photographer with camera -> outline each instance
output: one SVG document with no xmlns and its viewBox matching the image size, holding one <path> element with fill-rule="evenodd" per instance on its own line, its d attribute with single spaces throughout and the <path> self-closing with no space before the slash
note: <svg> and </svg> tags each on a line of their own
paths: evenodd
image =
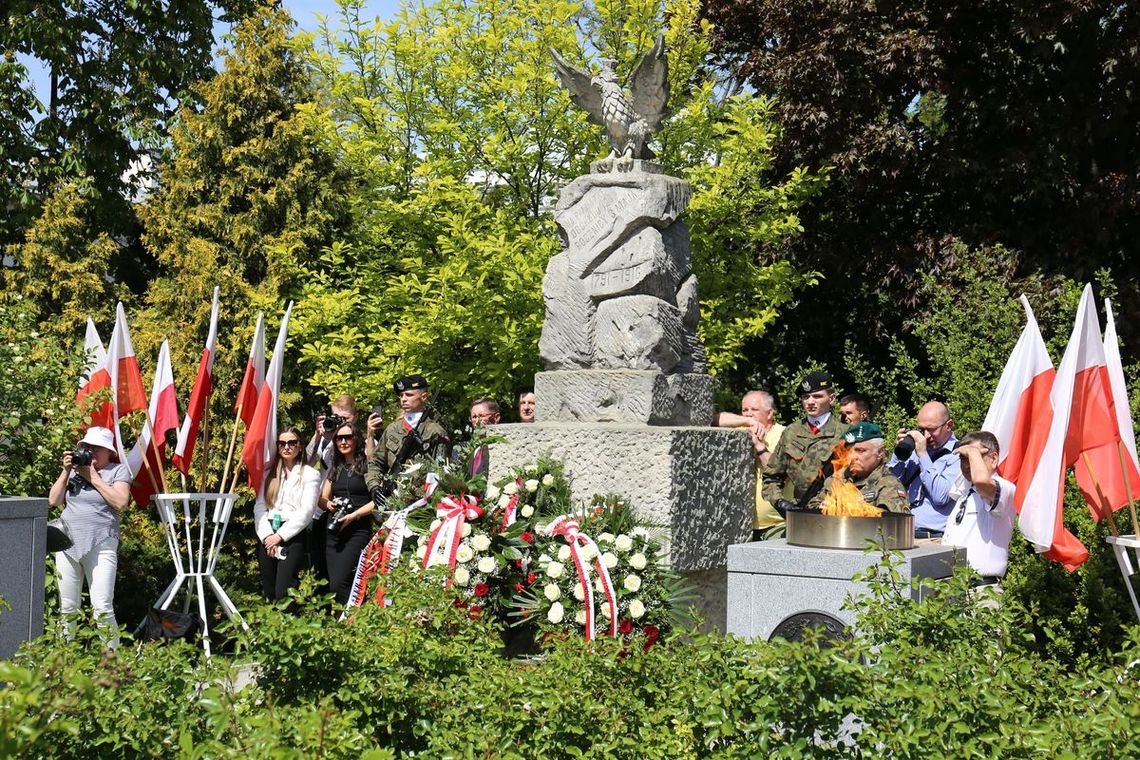
<svg viewBox="0 0 1140 760">
<path fill-rule="evenodd" d="M 60 609 L 66 632 L 69 618 L 79 610 L 83 581 L 87 582 L 92 608 L 100 624 L 111 628 L 107 645 L 113 649 L 118 645 L 117 624 L 113 608 L 120 526 L 120 513 L 129 504 L 131 475 L 128 466 L 112 462 L 115 453 L 113 433 L 107 428 L 95 426 L 88 429 L 77 449 L 62 456 L 62 470 L 48 493 L 51 506 L 66 505 L 60 519 L 71 541 L 71 546 L 55 554 L 60 598 Z"/>
<path fill-rule="evenodd" d="M 274 457 L 266 473 L 265 482 L 254 508 L 254 524 L 259 541 L 257 552 L 263 595 L 269 602 L 285 598 L 289 589 L 299 585 L 299 576 L 308 555 L 307 532 L 318 501 L 322 474 L 303 462 L 300 430 L 289 425 L 278 432 Z"/>
<path fill-rule="evenodd" d="M 954 423 L 945 404 L 932 400 L 922 406 L 917 415 L 917 428 L 909 430 L 905 428 L 898 430 L 894 454 L 888 463 L 888 469 L 906 486 L 912 513 L 915 517 L 915 537 L 921 539 L 938 539 L 942 537 L 954 501 L 949 492 L 961 473 L 959 456 L 949 456 L 957 442 L 953 432 Z"/>
<path fill-rule="evenodd" d="M 363 433 L 346 422 L 335 430 L 333 438 L 335 449 L 329 474 L 323 485 L 318 506 L 328 514 L 325 554 L 330 589 L 341 607 L 348 602 L 351 590 L 351 585 L 360 556 L 374 533 L 370 515 L 376 510 L 365 477 L 369 463 L 363 453 L 365 447 Z"/>
<path fill-rule="evenodd" d="M 450 439 L 445 428 L 435 417 L 428 405 L 429 396 L 428 383 L 422 375 L 414 374 L 400 377 L 394 382 L 393 387 L 398 396 L 402 414 L 400 419 L 390 424 L 385 430 L 380 443 L 369 459 L 368 474 L 368 486 L 377 494 L 377 501 L 391 493 L 394 485 L 393 479 L 405 465 L 424 457 L 446 462 L 450 454 Z"/>
</svg>

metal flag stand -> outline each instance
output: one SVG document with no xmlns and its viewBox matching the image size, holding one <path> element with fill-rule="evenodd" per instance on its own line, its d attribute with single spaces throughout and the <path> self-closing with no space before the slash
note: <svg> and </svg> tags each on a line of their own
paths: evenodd
<svg viewBox="0 0 1140 760">
<path fill-rule="evenodd" d="M 1140 606 L 1132 582 L 1132 576 L 1136 571 L 1136 567 L 1128 551 L 1131 547 L 1133 558 L 1134 556 L 1140 565 L 1140 541 L 1136 535 L 1111 535 L 1104 538 L 1112 547 L 1135 613 L 1140 621 Z"/>
<path fill-rule="evenodd" d="M 237 495 L 233 493 L 172 493 L 155 495 L 155 499 L 176 573 L 175 578 L 163 592 L 155 606 L 160 609 L 167 610 L 185 583 L 187 593 L 183 610 L 188 613 L 192 600 L 196 597 L 203 628 L 201 638 L 206 655 L 211 655 L 205 597 L 205 590 L 207 583 L 229 619 L 237 619 L 244 629 L 250 629 L 214 575 L 215 565 L 228 525 Z M 196 533 L 192 526 L 193 504 L 197 505 L 198 523 Z M 211 525 L 209 540 L 207 544 L 207 522 Z"/>
</svg>

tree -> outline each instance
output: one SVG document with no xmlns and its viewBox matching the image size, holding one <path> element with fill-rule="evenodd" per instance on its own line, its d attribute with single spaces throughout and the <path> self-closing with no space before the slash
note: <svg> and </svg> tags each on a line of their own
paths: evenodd
<svg viewBox="0 0 1140 760">
<path fill-rule="evenodd" d="M 168 0 L 158 3 L 81 0 L 10 0 L 0 21 L 0 146 L 0 206 L 7 211 L 0 219 L 0 247 L 20 242 L 25 229 L 39 214 L 41 200 L 62 182 L 85 176 L 96 192 L 97 204 L 91 211 L 94 227 L 114 237 L 133 236 L 137 232 L 129 198 L 143 176 L 127 174 L 141 154 L 162 152 L 166 124 L 187 97 L 192 84 L 211 75 L 214 16 L 233 22 L 252 11 L 255 0 Z M 24 55 L 41 63 L 50 74 L 46 103 L 37 98 L 26 68 L 15 56 Z M 119 280 L 128 279 L 137 265 L 123 266 L 117 273 Z"/>
<path fill-rule="evenodd" d="M 1135 95 L 1140 79 L 1140 12 L 1131 5 L 1112 2 L 906 2 L 869 4 L 794 0 L 707 1 L 704 10 L 716 27 L 716 50 L 738 75 L 735 83 L 776 99 L 776 117 L 782 135 L 774 147 L 777 172 L 794 166 L 833 167 L 829 187 L 806 203 L 801 214 L 806 232 L 789 247 L 797 267 L 822 271 L 825 280 L 763 345 L 767 354 L 775 346 L 804 346 L 816 355 L 839 356 L 844 338 L 855 332 L 881 347 L 872 361 L 890 362 L 885 347 L 910 315 L 925 308 L 918 296 L 922 274 L 940 275 L 954 266 L 954 247 L 944 243 L 950 235 L 972 246 L 998 244 L 1023 253 L 1015 277 L 1036 271 L 1087 280 L 1107 266 L 1126 284 L 1121 301 L 1133 316 L 1138 299 L 1128 255 L 1140 227 L 1136 167 L 1140 162 L 1140 102 Z"/>
</svg>

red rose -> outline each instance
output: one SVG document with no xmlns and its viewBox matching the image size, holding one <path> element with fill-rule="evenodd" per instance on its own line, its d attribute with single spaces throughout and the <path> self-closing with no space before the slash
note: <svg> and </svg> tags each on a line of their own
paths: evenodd
<svg viewBox="0 0 1140 760">
<path fill-rule="evenodd" d="M 618 631 L 623 635 L 629 635 L 632 631 L 632 625 L 631 621 L 627 619 L 624 619 L 619 622 Z"/>
<path fill-rule="evenodd" d="M 660 633 L 659 629 L 651 625 L 646 625 L 643 629 L 645 636 L 645 641 L 643 647 L 644 651 L 647 651 L 657 643 L 660 637 Z"/>
<path fill-rule="evenodd" d="M 523 560 L 521 558 L 519 559 L 514 560 L 514 564 L 517 569 L 522 569 L 523 564 Z"/>
<path fill-rule="evenodd" d="M 528 531 L 523 531 L 520 536 L 521 540 L 529 544 L 533 544 L 534 540 L 534 534 Z"/>
<path fill-rule="evenodd" d="M 477 583 L 474 588 L 474 595 L 479 598 L 485 597 L 489 593 L 489 588 L 488 584 L 484 583 Z"/>
<path fill-rule="evenodd" d="M 458 598 L 454 600 L 453 604 L 454 608 L 463 609 L 467 607 L 467 601 Z"/>
<path fill-rule="evenodd" d="M 524 584 L 520 583 L 515 583 L 514 588 L 517 592 L 521 592 L 525 590 L 525 588 Z"/>
<path fill-rule="evenodd" d="M 526 579 L 528 585 L 533 585 L 537 579 L 537 575 L 533 572 L 529 572 Z"/>
<path fill-rule="evenodd" d="M 470 619 L 476 620 L 480 618 L 483 610 L 481 606 L 477 605 L 471 605 L 468 609 L 468 614 Z"/>
</svg>

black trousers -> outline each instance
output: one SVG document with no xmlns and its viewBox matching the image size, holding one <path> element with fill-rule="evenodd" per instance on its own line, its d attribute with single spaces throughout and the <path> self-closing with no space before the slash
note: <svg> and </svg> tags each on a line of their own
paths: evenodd
<svg viewBox="0 0 1140 760">
<path fill-rule="evenodd" d="M 371 516 L 367 515 L 354 521 L 337 532 L 327 531 L 326 558 L 330 591 L 334 593 L 338 605 L 345 605 L 350 597 L 352 581 L 355 575 L 360 556 L 374 534 Z"/>
<path fill-rule="evenodd" d="M 307 531 L 303 531 L 281 545 L 286 555 L 284 559 L 271 558 L 260 540 L 257 544 L 257 553 L 263 596 L 270 601 L 276 601 L 287 597 L 288 590 L 299 586 L 299 575 L 308 562 L 308 538 Z"/>
<path fill-rule="evenodd" d="M 310 563 L 317 580 L 324 584 L 328 582 L 328 572 L 326 558 L 327 533 L 328 513 L 326 512 L 318 519 L 312 522 L 308 531 L 308 548 Z M 322 594 L 327 589 L 321 589 Z"/>
</svg>

